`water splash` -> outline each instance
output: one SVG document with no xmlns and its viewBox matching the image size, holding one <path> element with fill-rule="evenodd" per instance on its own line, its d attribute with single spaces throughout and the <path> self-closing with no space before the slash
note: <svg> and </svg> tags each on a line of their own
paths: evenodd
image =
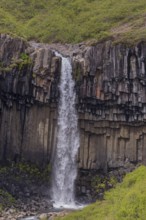
<svg viewBox="0 0 146 220">
<path fill-rule="evenodd" d="M 76 157 L 79 146 L 78 118 L 76 113 L 75 104 L 76 94 L 74 89 L 75 85 L 74 81 L 72 77 L 72 67 L 69 58 L 63 57 L 56 52 L 56 56 L 62 57 L 62 62 L 60 82 L 59 87 L 60 95 L 58 116 L 58 120 L 57 124 L 58 126 L 57 141 L 56 151 L 53 169 L 53 176 L 52 191 L 53 195 L 52 195 L 54 203 L 54 207 L 76 208 L 75 200 L 74 189 L 74 184 L 76 177 L 77 173 L 76 162 Z"/>
</svg>

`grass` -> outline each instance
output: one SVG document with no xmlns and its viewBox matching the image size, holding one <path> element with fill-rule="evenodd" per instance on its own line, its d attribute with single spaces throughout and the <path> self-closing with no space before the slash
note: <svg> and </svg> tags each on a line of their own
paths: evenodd
<svg viewBox="0 0 146 220">
<path fill-rule="evenodd" d="M 142 166 L 137 169 L 131 173 L 126 175 L 123 182 L 124 183 L 118 184 L 116 188 L 111 190 L 105 194 L 105 199 L 102 201 L 98 201 L 95 203 L 86 207 L 83 210 L 74 212 L 64 217 L 55 218 L 57 219 L 55 220 L 135 220 L 133 219 L 140 220 L 145 220 L 146 218 L 146 166 Z"/>
<path fill-rule="evenodd" d="M 0 0 L 0 33 L 7 33 L 19 36 L 29 40 L 35 40 L 48 43 L 52 42 L 73 43 L 84 41 L 88 41 L 94 39 L 97 41 L 103 40 L 109 38 L 114 38 L 115 41 L 121 41 L 133 43 L 146 39 L 146 5 L 145 0 L 122 0 L 120 1 L 114 0 L 43 0 L 6 0 Z"/>
<path fill-rule="evenodd" d="M 1 189 L 0 190 L 0 214 L 2 210 L 2 209 L 6 207 L 10 207 L 15 204 L 16 201 L 14 197 L 8 192 Z"/>
</svg>

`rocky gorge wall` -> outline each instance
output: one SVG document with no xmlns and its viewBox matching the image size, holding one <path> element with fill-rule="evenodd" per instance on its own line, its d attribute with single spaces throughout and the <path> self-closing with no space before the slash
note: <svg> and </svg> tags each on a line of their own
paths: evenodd
<svg viewBox="0 0 146 220">
<path fill-rule="evenodd" d="M 80 167 L 85 167 L 86 169 L 95 168 L 93 169 L 101 168 L 105 169 L 110 168 L 114 168 L 122 166 L 128 161 L 134 163 L 142 162 L 145 163 L 146 159 L 146 128 L 145 124 L 146 114 L 146 46 L 143 42 L 134 47 L 129 48 L 124 45 L 114 45 L 110 42 L 105 42 L 107 43 L 97 45 L 97 46 L 89 48 L 85 55 L 84 71 L 82 75 L 82 78 L 78 87 L 79 103 L 78 110 L 80 113 L 79 120 L 80 118 L 81 137 L 80 157 Z"/>
<path fill-rule="evenodd" d="M 18 160 L 22 159 L 40 164 L 45 164 L 50 161 L 50 158 L 53 151 L 53 144 L 54 134 L 56 127 L 56 100 L 58 96 L 56 87 L 58 83 L 60 71 L 60 58 L 55 57 L 52 51 L 47 49 L 30 47 L 28 43 L 23 41 L 20 39 L 14 39 L 5 35 L 1 35 L 0 40 L 0 59 L 1 63 L 0 72 L 0 154 L 1 160 Z"/>
<path fill-rule="evenodd" d="M 41 164 L 45 164 L 53 159 L 57 129 L 56 123 L 57 115 L 57 105 L 59 96 L 58 87 L 61 65 L 60 57 L 56 57 L 53 50 L 57 50 L 64 55 L 71 57 L 73 72 L 73 76 L 76 81 L 77 98 L 76 103 L 79 116 L 80 140 L 80 147 L 78 157 L 78 167 L 82 169 L 102 169 L 106 171 L 109 168 L 115 168 L 123 166 L 128 161 L 134 163 L 142 162 L 146 164 L 146 57 L 146 45 L 142 42 L 134 47 L 129 47 L 123 44 L 113 45 L 111 41 L 100 43 L 94 46 L 88 46 L 82 43 L 77 45 L 62 45 L 58 44 L 52 45 L 39 44 L 32 42 L 26 42 L 20 39 L 12 38 L 10 36 L 1 34 L 0 37 L 0 160 L 12 159 L 15 160 L 18 158 Z"/>
</svg>

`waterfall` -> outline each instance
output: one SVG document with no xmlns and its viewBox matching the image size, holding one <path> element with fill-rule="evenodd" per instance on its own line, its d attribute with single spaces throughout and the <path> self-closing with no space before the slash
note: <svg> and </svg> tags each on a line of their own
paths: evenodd
<svg viewBox="0 0 146 220">
<path fill-rule="evenodd" d="M 75 83 L 72 77 L 72 67 L 69 58 L 62 57 L 59 53 L 55 52 L 56 56 L 61 57 L 62 61 L 61 73 L 59 86 L 60 96 L 58 111 L 58 116 L 57 127 L 58 125 L 57 140 L 55 158 L 54 162 L 53 171 L 52 195 L 55 207 L 74 207 L 75 205 L 74 184 L 76 177 L 77 173 L 76 162 L 76 157 L 79 146 L 79 141 L 78 120 L 77 113 L 75 107 L 75 103 L 76 95 L 74 87 L 75 87 Z"/>
</svg>

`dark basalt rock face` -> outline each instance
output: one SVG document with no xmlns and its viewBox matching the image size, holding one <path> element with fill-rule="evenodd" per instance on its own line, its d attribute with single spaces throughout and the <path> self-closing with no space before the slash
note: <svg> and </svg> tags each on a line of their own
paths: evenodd
<svg viewBox="0 0 146 220">
<path fill-rule="evenodd" d="M 77 102 L 77 107 L 79 115 L 80 141 L 81 143 L 78 156 L 78 167 L 82 169 L 102 169 L 104 170 L 121 167 L 128 161 L 134 163 L 146 163 L 146 146 L 145 148 L 146 137 L 146 44 L 142 43 L 131 48 L 122 44 L 114 45 L 110 41 L 92 46 L 88 46 L 84 44 L 74 45 L 49 45 L 26 42 L 20 39 L 12 38 L 10 36 L 1 34 L 0 37 L 0 160 L 17 160 L 22 159 L 41 164 L 50 162 L 53 158 L 57 127 L 56 128 L 57 110 L 57 105 L 59 96 L 58 85 L 61 68 L 61 62 L 60 58 L 55 56 L 53 49 L 60 51 L 63 54 L 71 57 L 73 69 L 73 76 L 76 80 Z"/>
<path fill-rule="evenodd" d="M 142 43 L 132 48 L 129 48 L 123 45 L 119 45 L 113 46 L 111 42 L 106 42 L 106 43 L 95 46 L 88 49 L 84 56 L 84 63 L 82 68 L 82 77 L 77 81 L 78 95 L 79 98 L 78 107 L 81 132 L 81 143 L 79 155 L 79 166 L 88 169 L 95 168 L 93 169 L 102 168 L 102 169 L 122 167 L 126 161 L 134 163 L 142 162 L 145 163 L 146 157 L 146 152 L 145 143 L 146 137 L 145 133 L 146 105 L 146 79 L 146 45 Z M 81 66 L 82 61 L 78 58 L 77 62 L 78 66 Z"/>
<path fill-rule="evenodd" d="M 16 160 L 23 159 L 37 163 L 46 163 L 50 158 L 51 151 L 52 152 L 55 123 L 54 119 L 56 112 L 56 103 L 58 96 L 58 91 L 57 87 L 60 73 L 60 58 L 54 56 L 54 52 L 44 47 L 40 48 L 35 45 L 31 46 L 27 43 L 19 39 L 14 39 L 6 35 L 0 35 L 0 61 L 1 65 L 0 70 L 0 154 L 1 160 L 5 160 L 12 159 Z"/>
</svg>

